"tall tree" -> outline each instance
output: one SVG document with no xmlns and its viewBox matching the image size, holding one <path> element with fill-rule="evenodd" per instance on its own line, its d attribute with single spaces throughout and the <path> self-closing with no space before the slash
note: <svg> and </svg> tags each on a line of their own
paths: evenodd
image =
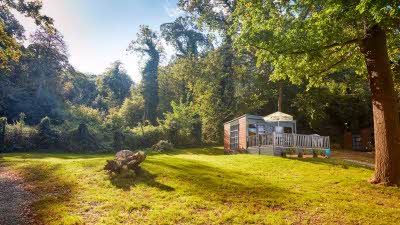
<svg viewBox="0 0 400 225">
<path fill-rule="evenodd" d="M 42 7 L 42 1 L 12 0 L 0 0 L 0 68 L 1 69 L 8 67 L 8 62 L 13 61 L 17 62 L 22 54 L 19 43 L 18 44 L 17 39 L 22 39 L 23 35 L 23 28 L 14 17 L 11 12 L 12 9 L 22 14 L 35 20 L 36 25 L 40 25 L 49 29 L 54 29 L 52 26 L 53 21 L 51 18 L 41 14 L 40 11 Z"/>
<path fill-rule="evenodd" d="M 129 76 L 126 71 L 122 66 L 122 63 L 119 61 L 115 61 L 98 80 L 98 87 L 99 91 L 102 96 L 107 102 L 108 106 L 111 107 L 121 106 L 125 99 L 125 98 L 129 96 L 131 87 L 133 83 L 132 79 Z"/>
<path fill-rule="evenodd" d="M 30 66 L 28 75 L 28 79 L 34 79 L 38 84 L 38 92 L 40 92 L 42 88 L 49 88 L 47 89 L 56 88 L 59 84 L 59 78 L 62 72 L 67 68 L 69 64 L 68 59 L 68 52 L 67 47 L 63 39 L 63 35 L 56 30 L 49 30 L 41 27 L 34 32 L 30 37 L 32 44 L 29 45 L 27 49 L 32 56 L 31 58 L 26 58 Z"/>
<path fill-rule="evenodd" d="M 162 24 L 160 28 L 162 36 L 168 43 L 172 44 L 175 49 L 178 53 L 178 55 L 185 56 L 190 55 L 197 56 L 199 52 L 199 48 L 210 48 L 210 43 L 207 37 L 202 33 L 198 31 L 197 26 L 194 25 L 192 21 L 189 17 L 178 17 L 174 22 Z"/>
<path fill-rule="evenodd" d="M 142 25 L 138 31 L 136 39 L 131 42 L 128 48 L 128 51 L 133 51 L 141 54 L 147 57 L 147 60 L 144 67 L 142 71 L 142 94 L 144 98 L 144 103 L 145 107 L 143 119 L 144 121 L 148 120 L 152 124 L 156 124 L 157 120 L 157 109 L 159 100 L 158 95 L 158 83 L 157 79 L 158 75 L 158 68 L 160 61 L 161 47 L 158 35 L 147 26 Z"/>
<path fill-rule="evenodd" d="M 233 69 L 237 55 L 233 48 L 231 34 L 229 33 L 229 29 L 233 22 L 229 18 L 231 14 L 235 11 L 236 5 L 236 0 L 180 0 L 177 5 L 196 19 L 200 27 L 204 27 L 218 34 L 222 41 L 219 51 L 223 57 L 223 69 L 221 73 L 222 78 L 219 84 L 220 88 L 219 93 L 223 105 L 226 110 L 224 111 L 222 116 L 224 121 L 232 117 L 230 111 L 236 108 L 234 96 L 235 96 L 234 69 Z"/>
<path fill-rule="evenodd" d="M 373 183 L 383 183 L 389 185 L 400 184 L 400 127 L 396 104 L 390 59 L 399 58 L 400 56 L 388 50 L 387 42 L 391 43 L 392 39 L 397 39 L 400 34 L 400 1 L 375 1 L 371 0 L 351 1 L 330 0 L 324 1 L 319 0 L 303 1 L 276 1 L 270 0 L 262 1 L 240 0 L 233 17 L 234 21 L 233 32 L 236 36 L 236 43 L 238 47 L 255 52 L 258 57 L 259 63 L 272 62 L 275 79 L 288 79 L 295 83 L 301 83 L 304 79 L 310 88 L 330 81 L 326 76 L 345 67 L 356 67 L 359 74 L 368 74 L 372 96 L 375 136 L 376 161 L 375 174 L 371 181 Z M 394 48 L 389 46 L 389 50 Z"/>
</svg>

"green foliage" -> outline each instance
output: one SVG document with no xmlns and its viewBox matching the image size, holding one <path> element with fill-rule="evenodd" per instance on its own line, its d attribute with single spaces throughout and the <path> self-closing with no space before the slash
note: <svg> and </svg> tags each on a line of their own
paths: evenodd
<svg viewBox="0 0 400 225">
<path fill-rule="evenodd" d="M 22 0 L 18 1 L 1 1 L 0 24 L 0 69 L 10 69 L 9 64 L 14 61 L 14 62 L 18 62 L 22 54 L 20 47 L 16 39 L 23 39 L 23 28 L 15 18 L 10 11 L 14 10 L 20 13 L 25 16 L 33 18 L 35 21 L 36 25 L 41 25 L 49 29 L 53 29 L 52 24 L 53 20 L 49 17 L 45 16 L 40 13 L 42 6 L 42 1 L 31 1 Z"/>
<path fill-rule="evenodd" d="M 179 104 L 173 101 L 171 104 L 172 108 L 172 112 L 168 113 L 165 113 L 165 120 L 163 121 L 163 125 L 166 129 L 168 133 L 169 139 L 171 141 L 176 145 L 182 146 L 189 145 L 201 145 L 201 126 L 199 117 L 194 107 L 193 103 L 184 103 L 180 100 Z"/>
<path fill-rule="evenodd" d="M 128 149 L 147 148 L 151 147 L 159 141 L 162 140 L 166 140 L 167 138 L 166 132 L 164 128 L 161 126 L 156 126 L 149 125 L 145 126 L 140 126 L 130 129 L 126 129 L 124 133 L 125 136 L 124 141 L 124 147 L 127 147 Z"/>
<path fill-rule="evenodd" d="M 139 31 L 135 40 L 131 42 L 128 48 L 129 51 L 133 51 L 139 53 L 148 57 L 148 58 L 142 71 L 142 93 L 144 100 L 144 120 L 149 120 L 152 125 L 156 124 L 157 112 L 157 107 L 159 102 L 158 91 L 158 68 L 160 61 L 160 56 L 161 52 L 159 40 L 157 34 L 151 30 L 148 26 L 141 25 Z"/>
<path fill-rule="evenodd" d="M 42 118 L 47 115 L 57 121 L 62 121 L 61 99 L 60 95 L 62 89 L 59 82 L 67 63 L 66 48 L 62 35 L 58 32 L 51 32 L 43 28 L 39 29 L 31 36 L 30 45 L 25 48 L 20 48 L 23 53 L 18 64 L 14 63 L 10 64 L 10 70 L 0 70 L 0 84 L 2 88 L 0 91 L 1 100 L 0 105 L 2 112 L 10 121 L 18 119 L 20 112 L 25 112 L 28 116 L 25 122 L 30 125 L 39 123 Z"/>
<path fill-rule="evenodd" d="M 97 140 L 101 140 L 105 143 L 111 144 L 113 137 L 113 132 L 110 132 L 110 129 L 107 128 L 105 121 L 105 117 L 101 111 L 87 106 L 79 105 L 68 105 L 66 109 L 66 120 L 59 126 L 57 128 L 62 134 L 60 135 L 67 139 L 73 134 L 77 133 L 77 129 L 81 124 L 85 124 L 86 128 L 88 129 L 90 134 Z M 90 151 L 94 151 L 93 149 Z"/>
<path fill-rule="evenodd" d="M 5 136 L 4 141 L 5 149 L 8 151 L 23 151 L 32 150 L 37 148 L 38 138 L 38 131 L 35 127 L 29 126 L 22 126 L 17 122 L 13 124 L 7 124 L 5 128 Z"/>
<path fill-rule="evenodd" d="M 0 117 L 0 152 L 3 152 L 5 148 L 5 134 L 6 130 L 7 118 L 5 117 Z"/>
<path fill-rule="evenodd" d="M 131 91 L 131 95 L 125 99 L 121 107 L 122 108 L 111 108 L 108 113 L 106 117 L 106 125 L 108 129 L 117 130 L 123 128 L 132 128 L 137 126 L 141 123 L 143 123 L 144 107 L 144 101 L 143 97 L 140 93 L 140 87 L 134 87 Z"/>
<path fill-rule="evenodd" d="M 324 156 L 322 157 L 326 156 L 326 151 L 321 149 L 313 149 L 312 152 L 313 150 L 313 155 L 318 156 Z"/>
<path fill-rule="evenodd" d="M 360 40 L 364 38 L 364 26 L 370 26 L 377 23 L 382 27 L 387 28 L 389 36 L 398 36 L 398 28 L 397 24 L 400 17 L 398 11 L 399 3 L 384 1 L 362 1 L 351 3 L 347 1 L 277 1 L 270 0 L 259 2 L 243 0 L 237 2 L 237 9 L 232 17 L 234 24 L 231 31 L 235 38 L 236 46 L 241 49 L 255 52 L 259 65 L 270 62 L 274 68 L 273 79 L 286 79 L 296 84 L 306 83 L 310 88 L 326 84 L 329 80 L 327 76 L 344 68 L 355 68 L 356 73 L 365 75 L 366 71 L 364 59 L 359 49 Z"/>
<path fill-rule="evenodd" d="M 178 53 L 178 54 L 182 56 L 186 56 L 190 55 L 197 56 L 199 52 L 199 48 L 204 48 L 206 49 L 210 47 L 209 41 L 204 34 L 199 32 L 190 17 L 179 17 L 173 22 L 169 23 L 165 23 L 160 26 L 160 29 L 164 38 L 167 42 L 172 44 L 172 45 Z"/>
<path fill-rule="evenodd" d="M 117 61 L 112 64 L 110 68 L 107 69 L 104 75 L 99 78 L 97 83 L 99 92 L 103 100 L 107 106 L 106 110 L 113 107 L 120 106 L 124 102 L 125 98 L 129 96 L 130 90 L 133 82 L 129 76 L 124 68 L 122 68 L 122 63 L 119 61 Z"/>
<path fill-rule="evenodd" d="M 114 151 L 118 151 L 122 150 L 123 142 L 124 142 L 124 138 L 125 138 L 123 133 L 120 130 L 116 130 L 113 135 L 113 145 Z"/>
<path fill-rule="evenodd" d="M 130 98 L 126 98 L 119 111 L 119 113 L 122 119 L 123 123 L 124 126 L 129 127 L 133 127 L 137 126 L 140 122 L 143 122 L 144 107 L 144 99 L 142 95 L 140 93 L 140 87 L 133 89 L 132 90 Z"/>
<path fill-rule="evenodd" d="M 64 148 L 69 151 L 72 152 L 105 152 L 110 150 L 110 149 L 103 145 L 95 135 L 91 133 L 91 132 L 88 128 L 88 126 L 84 123 L 80 123 L 78 127 L 70 132 L 68 135 L 64 135 L 65 138 L 66 136 L 66 142 Z"/>
<path fill-rule="evenodd" d="M 52 129 L 51 124 L 50 118 L 48 117 L 44 117 L 38 125 L 37 129 L 38 131 L 38 147 L 44 149 L 48 149 L 54 147 L 59 147 L 60 142 L 60 137 L 56 130 Z"/>
<path fill-rule="evenodd" d="M 167 152 L 173 149 L 173 144 L 166 140 L 161 140 L 152 146 L 152 150 L 158 152 L 158 153 Z"/>
<path fill-rule="evenodd" d="M 286 148 L 285 151 L 287 155 L 296 155 L 297 153 L 297 149 L 295 148 Z"/>
<path fill-rule="evenodd" d="M 85 124 L 88 132 L 102 149 L 149 147 L 161 140 L 168 140 L 178 145 L 221 144 L 223 135 L 222 123 L 246 113 L 266 115 L 277 110 L 278 84 L 284 84 L 284 111 L 298 118 L 299 132 L 331 135 L 334 142 L 339 142 L 345 123 L 351 122 L 351 127 L 355 132 L 360 128 L 372 126 L 370 94 L 365 76 L 365 66 L 357 46 L 363 32 L 360 17 L 365 18 L 367 23 L 375 22 L 387 29 L 389 53 L 398 90 L 400 90 L 400 54 L 398 46 L 400 38 L 398 27 L 392 26 L 398 17 L 397 3 L 377 2 L 366 0 L 351 4 L 344 1 L 246 1 L 180 0 L 177 5 L 187 13 L 172 22 L 163 24 L 160 28 L 162 39 L 175 48 L 176 54 L 167 64 L 160 65 L 160 59 L 163 52 L 159 35 L 147 26 L 141 26 L 137 36 L 127 49 L 143 55 L 142 82 L 136 86 L 129 77 L 119 61 L 114 62 L 102 75 L 83 74 L 69 65 L 67 50 L 62 34 L 55 30 L 40 28 L 32 35 L 30 44 L 25 47 L 17 44 L 25 38 L 23 29 L 11 12 L 15 8 L 45 24 L 47 19 L 39 14 L 41 3 L 26 4 L 26 1 L 5 1 L 6 7 L 0 13 L 0 45 L 7 45 L 0 54 L 6 54 L 1 63 L 7 64 L 7 69 L 0 68 L 0 116 L 4 116 L 10 121 L 17 121 L 22 111 L 27 115 L 23 122 L 16 122 L 23 128 L 16 128 L 14 137 L 21 136 L 16 131 L 39 124 L 43 117 L 48 116 L 63 143 L 67 143 L 80 125 Z M 123 138 L 122 143 L 115 147 L 115 134 L 122 130 Z"/>
<path fill-rule="evenodd" d="M 79 72 L 72 68 L 70 68 L 63 73 L 62 80 L 62 94 L 64 99 L 74 104 L 90 106 L 94 107 L 94 102 L 96 98 L 99 94 L 98 88 L 96 84 L 96 77 L 93 75 L 84 74 Z"/>
<path fill-rule="evenodd" d="M 90 126 L 97 126 L 101 124 L 102 124 L 103 118 L 101 112 L 97 109 L 82 105 L 71 105 L 68 107 L 68 111 L 70 119 L 76 123 L 84 123 L 89 125 Z"/>
<path fill-rule="evenodd" d="M 13 37 L 8 35 L 5 29 L 7 29 L 2 21 L 0 21 L 0 45 L 2 46 L 6 46 L 5 48 L 1 48 L 0 51 L 0 69 L 7 69 L 8 67 L 8 62 L 12 60 L 13 61 L 18 61 L 22 54 L 21 50 L 20 52 L 20 47 L 16 41 Z"/>
</svg>

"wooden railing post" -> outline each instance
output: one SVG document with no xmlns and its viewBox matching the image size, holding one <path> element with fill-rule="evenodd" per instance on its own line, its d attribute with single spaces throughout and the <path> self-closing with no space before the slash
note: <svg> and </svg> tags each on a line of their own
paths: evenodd
<svg viewBox="0 0 400 225">
<path fill-rule="evenodd" d="M 272 138 L 273 144 L 272 142 L 273 146 L 273 152 L 275 152 L 275 132 L 273 132 L 272 134 Z"/>
</svg>

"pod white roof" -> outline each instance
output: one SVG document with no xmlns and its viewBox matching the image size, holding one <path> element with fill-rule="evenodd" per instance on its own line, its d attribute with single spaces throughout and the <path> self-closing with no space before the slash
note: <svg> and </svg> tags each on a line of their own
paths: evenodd
<svg viewBox="0 0 400 225">
<path fill-rule="evenodd" d="M 280 112 L 277 112 L 273 113 L 264 117 L 264 120 L 267 121 L 293 121 L 293 116 L 291 116 L 291 115 Z"/>
</svg>

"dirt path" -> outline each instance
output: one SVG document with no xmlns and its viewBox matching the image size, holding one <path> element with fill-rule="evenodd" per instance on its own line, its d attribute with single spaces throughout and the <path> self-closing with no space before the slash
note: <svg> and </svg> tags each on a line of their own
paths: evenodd
<svg viewBox="0 0 400 225">
<path fill-rule="evenodd" d="M 18 225 L 33 224 L 37 224 L 33 218 L 30 208 L 31 203 L 33 198 L 32 194 L 25 190 L 24 190 L 22 186 L 23 182 L 22 178 L 19 177 L 12 173 L 5 167 L 0 164 L 0 225 Z"/>
</svg>

